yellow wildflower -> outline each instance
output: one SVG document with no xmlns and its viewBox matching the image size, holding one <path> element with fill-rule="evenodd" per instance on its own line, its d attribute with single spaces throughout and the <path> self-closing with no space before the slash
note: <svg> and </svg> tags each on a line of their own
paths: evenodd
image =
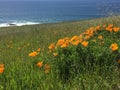
<svg viewBox="0 0 120 90">
<path fill-rule="evenodd" d="M 54 53 L 52 54 L 56 57 L 58 54 L 59 53 Z"/>
<path fill-rule="evenodd" d="M 47 69 L 43 72 L 45 72 L 45 74 L 49 73 L 50 71 L 51 70 Z"/>
<path fill-rule="evenodd" d="M 103 38 L 103 36 L 101 35 L 97 37 L 99 38 L 98 39 L 102 40 Z"/>
</svg>

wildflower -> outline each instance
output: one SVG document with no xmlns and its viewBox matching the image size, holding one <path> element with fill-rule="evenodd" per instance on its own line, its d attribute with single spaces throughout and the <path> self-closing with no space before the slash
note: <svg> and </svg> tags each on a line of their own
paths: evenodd
<svg viewBox="0 0 120 90">
<path fill-rule="evenodd" d="M 57 43 L 57 46 L 61 46 L 64 42 L 65 44 L 65 40 L 63 39 L 59 39 Z"/>
<path fill-rule="evenodd" d="M 99 43 L 100 45 L 104 44 L 104 41 L 103 41 Z"/>
<path fill-rule="evenodd" d="M 113 28 L 114 25 L 113 24 L 109 24 L 108 26 L 109 28 Z"/>
<path fill-rule="evenodd" d="M 80 40 L 71 42 L 72 45 L 77 45 L 81 42 L 79 41 Z"/>
<path fill-rule="evenodd" d="M 92 26 L 91 28 L 85 31 L 84 34 L 86 35 L 93 36 L 94 28 Z"/>
<path fill-rule="evenodd" d="M 92 37 L 88 35 L 83 38 L 86 40 L 90 39 L 90 37 Z"/>
<path fill-rule="evenodd" d="M 118 45 L 115 43 L 114 43 L 109 47 L 113 50 L 111 51 L 115 51 L 118 50 Z"/>
<path fill-rule="evenodd" d="M 109 24 L 107 28 L 106 26 L 106 30 L 112 32 L 114 24 L 113 26 L 113 24 Z"/>
<path fill-rule="evenodd" d="M 51 70 L 47 69 L 43 72 L 45 72 L 45 74 L 49 73 L 50 71 Z"/>
<path fill-rule="evenodd" d="M 54 53 L 52 54 L 56 57 L 58 54 L 59 53 Z"/>
<path fill-rule="evenodd" d="M 37 52 L 40 52 L 41 50 L 41 48 L 39 48 L 38 47 Z"/>
<path fill-rule="evenodd" d="M 105 24 L 101 27 L 105 28 L 107 26 Z"/>
<path fill-rule="evenodd" d="M 120 28 L 116 27 L 114 27 L 113 30 L 114 32 L 118 32 L 120 29 Z"/>
<path fill-rule="evenodd" d="M 69 44 L 66 42 L 62 44 L 61 47 L 62 48 L 66 48 Z"/>
<path fill-rule="evenodd" d="M 80 33 L 79 38 L 82 39 L 83 35 L 81 34 Z"/>
<path fill-rule="evenodd" d="M 43 65 L 43 62 L 41 61 L 42 62 L 38 62 L 37 65 L 40 69 Z"/>
<path fill-rule="evenodd" d="M 65 37 L 64 40 L 69 40 L 69 37 Z"/>
<path fill-rule="evenodd" d="M 79 39 L 79 37 L 77 36 L 73 36 L 70 41 L 75 41 Z"/>
<path fill-rule="evenodd" d="M 110 27 L 106 27 L 106 30 L 112 32 L 112 28 Z"/>
<path fill-rule="evenodd" d="M 35 51 L 28 54 L 30 55 L 27 56 L 34 57 L 38 55 L 39 54 Z"/>
<path fill-rule="evenodd" d="M 96 30 L 100 30 L 101 28 L 102 27 L 98 26 L 94 29 Z"/>
<path fill-rule="evenodd" d="M 50 65 L 49 64 L 45 64 L 44 67 L 46 69 L 50 69 Z"/>
<path fill-rule="evenodd" d="M 88 42 L 87 41 L 83 41 L 81 44 L 85 47 L 87 47 L 88 46 Z"/>
<path fill-rule="evenodd" d="M 0 73 L 1 75 L 4 71 L 4 67 L 0 68 Z"/>
<path fill-rule="evenodd" d="M 101 34 L 99 37 L 98 35 L 98 39 L 101 39 L 99 40 L 103 39 L 103 37 Z"/>
<path fill-rule="evenodd" d="M 4 64 L 0 64 L 0 68 L 4 67 Z"/>
<path fill-rule="evenodd" d="M 55 44 L 53 42 L 51 45 L 50 44 L 48 48 L 51 50 L 55 48 Z"/>
<path fill-rule="evenodd" d="M 44 66 L 45 72 L 46 74 L 50 72 L 50 65 L 49 64 L 45 64 Z"/>
<path fill-rule="evenodd" d="M 0 73 L 1 75 L 4 71 L 4 64 L 0 64 Z"/>
</svg>

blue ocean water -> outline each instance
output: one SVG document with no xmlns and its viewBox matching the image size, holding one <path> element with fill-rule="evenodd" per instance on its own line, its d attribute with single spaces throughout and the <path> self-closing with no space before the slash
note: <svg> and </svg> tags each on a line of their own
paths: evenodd
<svg viewBox="0 0 120 90">
<path fill-rule="evenodd" d="M 113 15 L 119 15 L 120 13 L 120 0 L 75 0 L 71 1 L 0 1 L 0 27 L 7 26 L 8 26 L 11 24 L 15 24 L 19 26 L 24 25 L 34 24 L 47 23 L 61 22 L 66 21 L 82 20 L 87 19 L 103 17 Z"/>
</svg>

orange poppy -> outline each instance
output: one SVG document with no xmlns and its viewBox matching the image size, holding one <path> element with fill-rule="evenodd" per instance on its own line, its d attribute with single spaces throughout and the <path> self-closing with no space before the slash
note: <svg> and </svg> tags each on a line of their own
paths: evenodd
<svg viewBox="0 0 120 90">
<path fill-rule="evenodd" d="M 53 42 L 51 45 L 50 44 L 48 48 L 51 50 L 55 48 L 55 44 Z"/>
<path fill-rule="evenodd" d="M 34 52 L 29 53 L 29 55 L 27 56 L 34 57 L 37 55 L 38 55 L 38 53 L 34 51 Z"/>
<path fill-rule="evenodd" d="M 112 43 L 114 44 L 111 44 L 110 49 L 111 47 L 112 51 L 114 51 L 118 50 L 118 45 L 116 43 Z"/>
<path fill-rule="evenodd" d="M 37 65 L 40 69 L 43 65 L 43 62 L 41 61 L 42 62 L 38 62 Z"/>
<path fill-rule="evenodd" d="M 0 74 L 2 74 L 4 72 L 4 68 L 0 68 Z"/>
<path fill-rule="evenodd" d="M 4 67 L 4 64 L 0 64 L 0 68 Z"/>
<path fill-rule="evenodd" d="M 87 47 L 88 46 L 88 42 L 87 41 L 83 41 L 81 44 L 85 47 Z"/>
<path fill-rule="evenodd" d="M 37 51 L 40 52 L 41 50 L 41 48 L 38 48 Z"/>
<path fill-rule="evenodd" d="M 116 27 L 114 27 L 113 30 L 114 32 L 118 32 L 120 29 L 120 28 Z"/>
</svg>

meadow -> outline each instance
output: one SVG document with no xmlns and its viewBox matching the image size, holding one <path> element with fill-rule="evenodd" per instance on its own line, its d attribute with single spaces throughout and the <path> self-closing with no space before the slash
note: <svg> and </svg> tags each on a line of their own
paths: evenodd
<svg viewBox="0 0 120 90">
<path fill-rule="evenodd" d="M 0 90 L 119 90 L 120 88 L 120 16 L 112 16 L 114 17 L 109 17 L 96 19 L 76 21 L 56 23 L 36 25 L 23 26 L 19 27 L 15 26 L 11 27 L 1 27 L 0 30 Z"/>
</svg>

